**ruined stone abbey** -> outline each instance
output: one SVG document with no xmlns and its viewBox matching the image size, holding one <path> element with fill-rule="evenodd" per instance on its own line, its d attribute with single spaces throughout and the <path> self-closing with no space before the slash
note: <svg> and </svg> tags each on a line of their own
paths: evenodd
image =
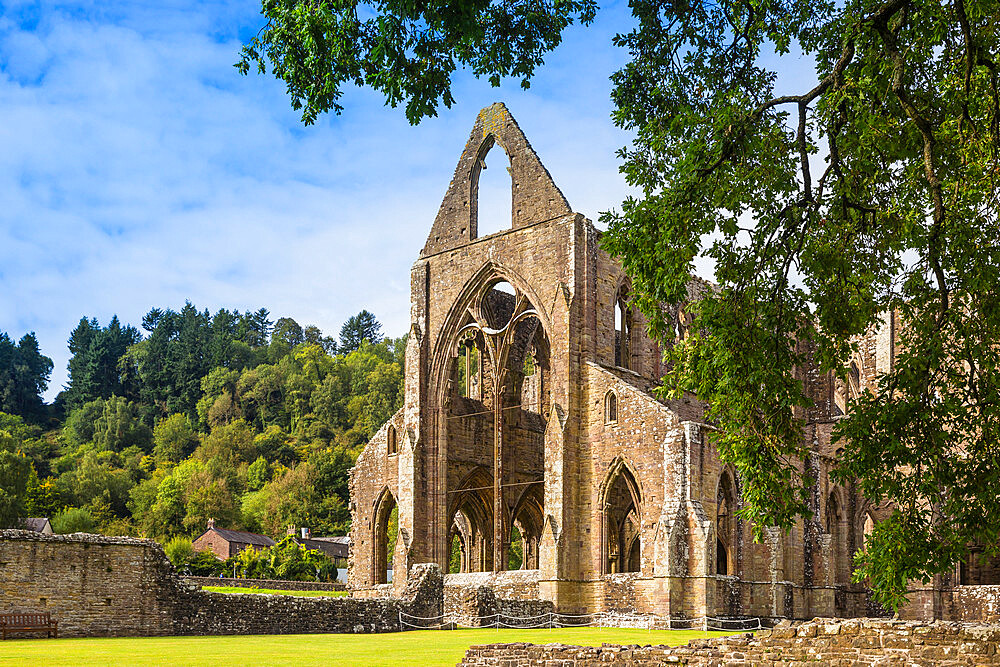
<svg viewBox="0 0 1000 667">
<path fill-rule="evenodd" d="M 799 371 L 817 406 L 805 415 L 811 456 L 805 463 L 816 477 L 812 518 L 784 534 L 772 528 L 763 543 L 753 543 L 748 525 L 736 516 L 741 496 L 738 475 L 719 461 L 709 441 L 702 405 L 694 395 L 669 403 L 651 393 L 662 375 L 661 350 L 646 334 L 643 316 L 629 307 L 629 282 L 620 264 L 599 247 L 601 232 L 571 208 L 503 104 L 496 104 L 480 112 L 429 235 L 411 271 L 411 323 L 407 345 L 404 405 L 365 447 L 351 475 L 351 587 L 359 591 L 386 585 L 388 562 L 400 587 L 415 564 L 437 562 L 447 573 L 453 549 L 458 548 L 462 573 L 504 573 L 513 541 L 522 547 L 520 582 L 563 613 L 623 610 L 679 618 L 748 616 L 800 618 L 873 615 L 865 588 L 850 582 L 851 558 L 880 514 L 852 489 L 836 485 L 828 476 L 834 456 L 830 433 L 847 400 L 892 364 L 895 321 L 889 316 L 852 361 L 848 386 L 810 367 Z M 512 201 L 510 228 L 484 237 L 478 234 L 478 183 L 487 153 L 492 151 L 509 157 Z M 686 323 L 682 304 L 673 307 L 677 334 L 683 336 Z M 398 538 L 390 555 L 390 519 L 398 512 Z M 692 281 L 688 292 L 709 288 L 706 282 Z"/>
</svg>

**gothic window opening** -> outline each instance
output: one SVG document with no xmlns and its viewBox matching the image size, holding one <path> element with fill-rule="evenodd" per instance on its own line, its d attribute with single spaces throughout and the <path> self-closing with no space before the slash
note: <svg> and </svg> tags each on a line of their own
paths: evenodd
<svg viewBox="0 0 1000 667">
<path fill-rule="evenodd" d="M 623 286 L 616 295 L 614 312 L 615 320 L 615 338 L 614 342 L 615 354 L 615 365 L 622 368 L 633 370 L 632 365 L 632 314 L 628 304 L 628 296 L 627 289 Z"/>
<path fill-rule="evenodd" d="M 848 400 L 856 400 L 860 395 L 860 370 L 856 362 L 851 361 L 848 376 Z"/>
<path fill-rule="evenodd" d="M 507 570 L 519 570 L 523 568 L 524 560 L 524 540 L 521 532 L 516 523 L 511 526 L 509 541 Z"/>
<path fill-rule="evenodd" d="M 862 530 L 862 549 L 866 548 L 868 542 L 872 533 L 874 532 L 875 524 L 874 519 L 870 513 L 865 513 L 865 519 Z"/>
<path fill-rule="evenodd" d="M 398 437 L 396 429 L 394 426 L 390 425 L 387 431 L 387 451 L 389 455 L 394 455 L 398 453 Z"/>
<path fill-rule="evenodd" d="M 839 378 L 834 381 L 834 405 L 840 414 L 847 414 L 850 408 L 850 403 L 861 395 L 861 375 L 859 366 L 854 360 L 849 364 L 846 381 L 841 381 Z"/>
<path fill-rule="evenodd" d="M 606 394 L 605 401 L 605 423 L 610 424 L 617 423 L 618 417 L 618 401 L 617 396 L 614 391 L 610 391 Z"/>
<path fill-rule="evenodd" d="M 464 397 L 480 401 L 482 397 L 482 383 L 481 354 L 474 337 L 465 341 L 460 347 L 457 367 L 458 371 L 458 378 L 457 378 L 459 394 Z"/>
<path fill-rule="evenodd" d="M 470 199 L 471 207 L 471 239 L 481 238 L 488 235 L 511 229 L 513 224 L 512 210 L 513 206 L 513 187 L 509 157 L 503 147 L 499 145 L 491 134 L 482 144 L 472 170 Z"/>
<path fill-rule="evenodd" d="M 717 539 L 716 552 L 716 575 L 728 576 L 728 551 L 725 545 L 721 539 Z"/>
<path fill-rule="evenodd" d="M 844 512 L 837 491 L 832 491 L 829 497 L 826 510 L 826 528 L 831 540 L 831 565 L 834 584 L 841 583 L 847 583 L 849 579 L 847 545 L 847 529 Z"/>
<path fill-rule="evenodd" d="M 736 507 L 736 496 L 732 479 L 728 471 L 723 473 L 720 479 L 717 491 L 716 518 L 716 533 L 717 537 L 716 554 L 716 574 L 730 576 L 737 574 L 735 549 L 737 545 L 739 525 L 735 515 Z"/>
<path fill-rule="evenodd" d="M 456 574 L 467 571 L 466 566 L 466 548 L 461 534 L 456 531 L 452 537 L 448 573 L 451 574 Z"/>
<path fill-rule="evenodd" d="M 539 357 L 537 350 L 533 344 L 526 352 L 522 368 L 523 383 L 521 392 L 522 396 L 521 402 L 523 409 L 540 414 L 542 410 L 542 376 Z"/>
</svg>

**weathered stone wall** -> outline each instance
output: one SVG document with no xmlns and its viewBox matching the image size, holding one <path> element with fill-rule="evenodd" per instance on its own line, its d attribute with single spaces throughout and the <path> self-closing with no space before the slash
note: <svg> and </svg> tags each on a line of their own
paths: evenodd
<svg viewBox="0 0 1000 667">
<path fill-rule="evenodd" d="M 0 530 L 0 612 L 48 612 L 59 622 L 61 636 L 127 636 L 341 632 L 380 632 L 400 630 L 399 612 L 420 616 L 440 616 L 443 608 L 443 580 L 437 565 L 415 565 L 401 597 L 386 599 L 316 598 L 273 595 L 235 595 L 207 592 L 182 582 L 156 541 L 82 534 L 66 535 L 45 535 L 28 531 Z"/>
<path fill-rule="evenodd" d="M 959 586 L 948 592 L 948 598 L 946 605 L 949 620 L 960 621 L 986 621 L 994 623 L 1000 622 L 1000 585 L 990 585 L 988 586 Z"/>
<path fill-rule="evenodd" d="M 489 626 L 493 624 L 495 613 L 509 618 L 503 622 L 516 625 L 509 617 L 521 619 L 546 615 L 556 610 L 552 602 L 539 599 L 539 572 L 535 569 L 492 573 L 467 573 L 446 575 L 444 579 L 444 613 L 447 621 L 470 627 Z"/>
<path fill-rule="evenodd" d="M 49 612 L 58 623 L 61 636 L 167 635 L 173 633 L 174 608 L 187 595 L 162 549 L 152 541 L 79 534 L 60 536 L 7 530 L 0 532 L 0 612 Z"/>
<path fill-rule="evenodd" d="M 499 598 L 517 600 L 534 600 L 539 598 L 539 580 L 540 574 L 538 570 L 515 570 L 500 572 L 476 572 L 452 574 L 445 575 L 444 582 L 446 593 L 448 589 L 471 588 L 485 586 L 490 587 Z"/>
<path fill-rule="evenodd" d="M 684 647 L 648 646 L 619 646 L 583 647 L 558 644 L 536 645 L 522 643 L 472 646 L 460 666 L 501 665 L 507 667 L 557 665 L 580 667 L 616 665 L 638 666 L 643 665 L 678 664 L 718 667 L 732 665 L 765 665 L 780 667 L 808 662 L 816 664 L 847 666 L 881 664 L 956 667 L 962 665 L 1000 665 L 1000 627 L 944 622 L 925 624 L 917 622 L 859 619 L 844 621 L 829 619 L 816 619 L 803 623 L 783 623 L 771 630 L 745 635 L 709 640 L 694 640 Z"/>
<path fill-rule="evenodd" d="M 185 583 L 200 586 L 211 586 L 268 589 L 277 590 L 304 591 L 346 591 L 346 584 L 338 582 L 329 583 L 325 582 L 297 581 L 284 580 L 254 579 L 223 577 L 224 578 L 183 575 L 180 579 Z"/>
</svg>

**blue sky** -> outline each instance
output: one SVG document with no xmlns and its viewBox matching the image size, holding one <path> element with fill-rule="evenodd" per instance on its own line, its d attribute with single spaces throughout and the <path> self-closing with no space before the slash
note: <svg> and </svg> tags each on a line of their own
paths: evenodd
<svg viewBox="0 0 1000 667">
<path fill-rule="evenodd" d="M 414 128 L 370 91 L 349 90 L 343 116 L 324 116 L 313 126 L 303 128 L 281 85 L 270 77 L 240 77 L 234 67 L 241 41 L 260 27 L 259 5 L 253 2 L 4 2 L 0 13 L 0 329 L 15 338 L 34 330 L 54 364 L 48 400 L 66 383 L 67 337 L 81 316 L 96 317 L 105 325 L 112 315 L 136 325 L 152 306 L 180 308 L 187 298 L 201 308 L 270 309 L 273 319 L 285 315 L 335 334 L 345 319 L 365 307 L 375 313 L 389 335 L 401 335 L 408 327 L 409 268 L 421 248 L 479 108 L 496 101 L 505 101 L 573 207 L 594 220 L 627 194 L 614 154 L 629 138 L 610 123 L 609 76 L 624 62 L 624 54 L 610 45 L 612 35 L 631 25 L 626 5 L 608 2 L 591 28 L 572 28 L 526 92 L 513 80 L 496 89 L 463 73 L 456 78 L 456 106 Z M 507 196 L 494 184 L 482 197 L 487 204 Z"/>
</svg>

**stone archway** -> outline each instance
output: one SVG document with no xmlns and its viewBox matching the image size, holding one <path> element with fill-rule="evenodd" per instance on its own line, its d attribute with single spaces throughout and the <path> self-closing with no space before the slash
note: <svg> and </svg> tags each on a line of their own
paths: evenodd
<svg viewBox="0 0 1000 667">
<path fill-rule="evenodd" d="M 634 473 L 620 457 L 613 462 L 602 485 L 599 503 L 602 515 L 602 573 L 607 574 L 622 572 L 637 572 L 641 570 L 641 513 L 642 501 L 640 489 Z"/>
<path fill-rule="evenodd" d="M 398 536 L 398 511 L 396 499 L 388 488 L 384 488 L 376 502 L 373 517 L 373 539 L 372 562 L 373 584 L 387 584 L 389 580 L 388 573 L 393 563 L 393 556 Z"/>
</svg>

